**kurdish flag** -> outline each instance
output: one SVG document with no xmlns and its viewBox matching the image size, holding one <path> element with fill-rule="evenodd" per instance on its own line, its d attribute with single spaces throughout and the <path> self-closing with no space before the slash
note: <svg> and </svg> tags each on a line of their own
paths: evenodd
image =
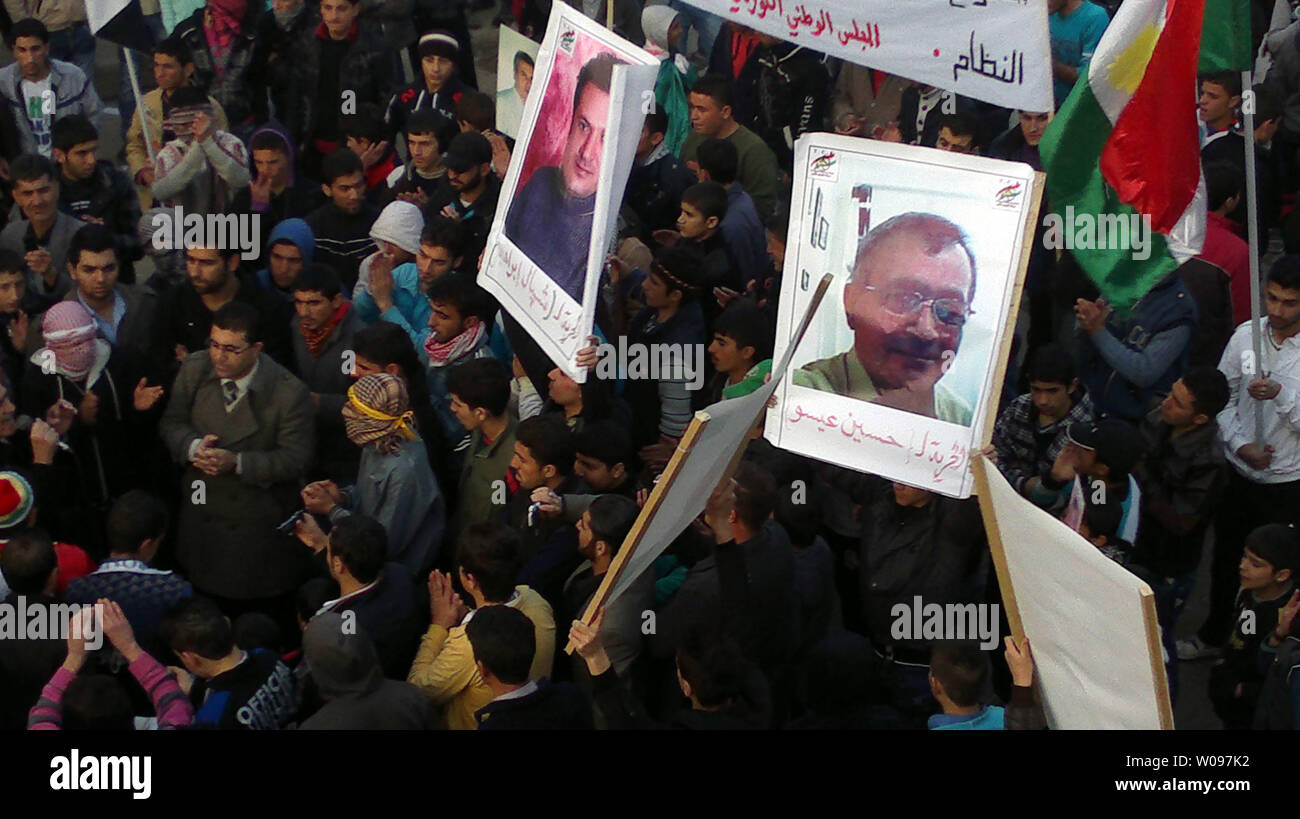
<svg viewBox="0 0 1300 819">
<path fill-rule="evenodd" d="M 1201 250 L 1206 216 L 1197 127 L 1196 80 L 1204 0 L 1125 0 L 1102 37 L 1091 62 L 1041 139 L 1040 151 L 1047 176 L 1046 190 L 1054 212 L 1065 213 L 1067 205 L 1101 225 L 1132 224 L 1135 213 L 1152 227 L 1146 252 L 1135 252 L 1132 242 L 1102 242 L 1074 243 L 1073 255 L 1111 305 L 1124 312 L 1178 265 Z"/>
<path fill-rule="evenodd" d="M 1205 73 L 1251 70 L 1254 62 L 1254 56 L 1251 51 L 1251 16 L 1248 0 L 1205 0 L 1204 20 L 1209 23 L 1203 31 L 1199 61 L 1199 71 Z"/>
</svg>

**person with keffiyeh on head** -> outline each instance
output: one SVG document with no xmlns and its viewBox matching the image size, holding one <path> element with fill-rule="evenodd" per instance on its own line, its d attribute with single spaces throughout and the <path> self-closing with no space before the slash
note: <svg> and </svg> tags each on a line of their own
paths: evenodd
<svg viewBox="0 0 1300 819">
<path fill-rule="evenodd" d="M 164 130 L 176 134 L 177 138 L 165 145 L 155 160 L 152 190 L 155 198 L 169 205 L 179 205 L 187 212 L 202 214 L 223 212 L 233 200 L 235 193 L 251 183 L 248 151 L 242 142 L 231 133 L 215 129 L 213 110 L 204 94 L 191 86 L 176 89 L 171 98 L 173 108 L 164 120 Z"/>
<path fill-rule="evenodd" d="M 47 310 L 41 323 L 45 346 L 32 352 L 23 382 L 21 412 L 35 418 L 44 418 L 61 436 L 60 450 L 70 457 L 56 461 L 63 497 L 58 513 L 45 522 L 53 537 L 82 545 L 98 558 L 107 553 L 101 520 L 114 499 L 142 482 L 139 453 L 147 448 L 149 430 L 145 414 L 161 399 L 163 388 L 151 386 L 142 378 L 133 383 L 107 341 L 99 338 L 93 317 L 79 301 L 62 301 Z"/>
<path fill-rule="evenodd" d="M 446 511 L 442 494 L 431 469 L 423 442 L 419 438 L 404 379 L 384 372 L 363 376 L 349 389 L 342 415 L 348 438 L 363 449 L 355 486 L 342 489 L 329 480 L 310 483 L 301 492 L 305 510 L 329 516 L 332 522 L 356 513 L 380 521 L 388 535 L 387 560 L 404 564 L 419 579 L 434 566 L 445 528 Z"/>
</svg>

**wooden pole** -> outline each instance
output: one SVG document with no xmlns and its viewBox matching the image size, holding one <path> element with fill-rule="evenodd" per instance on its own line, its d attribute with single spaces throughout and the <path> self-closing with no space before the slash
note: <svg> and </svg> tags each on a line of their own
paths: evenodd
<svg viewBox="0 0 1300 819">
<path fill-rule="evenodd" d="M 1161 730 L 1173 730 L 1174 726 L 1171 701 L 1167 675 L 1163 659 L 1163 646 L 1160 636 L 1160 630 L 1153 591 L 1144 585 L 1141 602 L 1144 628 L 1146 636 L 1158 707 Z"/>
<path fill-rule="evenodd" d="M 972 461 L 972 469 L 975 481 L 976 492 L 999 585 L 1004 608 L 1012 638 L 1019 644 L 1025 639 L 1025 635 L 1007 562 L 1000 529 L 988 488 L 988 475 L 986 470 L 996 468 L 981 452 Z"/>
</svg>

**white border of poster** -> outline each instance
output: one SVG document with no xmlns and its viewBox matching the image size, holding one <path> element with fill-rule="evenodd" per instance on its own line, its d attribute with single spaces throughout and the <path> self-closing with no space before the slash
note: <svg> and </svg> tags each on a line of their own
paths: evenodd
<svg viewBox="0 0 1300 819">
<path fill-rule="evenodd" d="M 803 314 L 817 280 L 826 272 L 835 279 L 792 360 L 790 375 L 777 391 L 778 403 L 768 414 L 765 436 L 777 446 L 824 461 L 956 497 L 969 497 L 973 486 L 968 453 L 977 451 L 989 434 L 1001 384 L 996 381 L 1017 310 L 1013 302 L 1023 278 L 1024 245 L 1035 200 L 1035 173 L 1028 165 L 829 134 L 809 134 L 796 143 L 796 172 L 777 326 L 776 354 L 779 358 L 790 342 L 794 321 Z M 797 375 L 798 368 L 819 368 L 833 384 L 843 369 L 847 388 L 863 396 L 875 391 L 869 369 L 895 376 L 884 368 L 906 361 L 902 355 L 870 357 L 865 365 L 855 351 L 858 336 L 882 327 L 859 318 L 857 331 L 850 329 L 845 306 L 845 288 L 855 264 L 859 242 L 872 229 L 905 212 L 936 216 L 960 228 L 974 265 L 973 295 L 966 304 L 972 311 L 959 333 L 941 332 L 923 354 L 941 374 L 933 386 L 935 397 L 924 414 L 809 385 L 811 378 Z M 880 337 L 879 344 L 919 344 L 911 331 L 924 317 L 918 312 L 913 319 L 891 319 L 898 327 Z M 885 314 L 879 296 L 861 299 L 877 317 Z M 918 310 L 937 309 L 930 301 Z"/>
<path fill-rule="evenodd" d="M 516 108 L 508 96 L 515 93 L 515 58 L 520 51 L 527 54 L 534 60 L 534 73 L 540 48 L 540 44 L 526 37 L 508 26 L 502 25 L 499 29 L 499 36 L 497 66 L 497 88 L 495 93 L 496 111 L 496 131 L 512 138 L 517 138 L 523 119 L 523 109 L 527 101 L 526 97 Z M 506 96 L 507 102 L 503 105 L 503 96 Z M 530 86 L 529 97 L 534 87 Z"/>
<path fill-rule="evenodd" d="M 1039 112 L 1049 111 L 1055 108 L 1051 73 L 1052 57 L 1045 0 L 798 0 L 683 0 L 721 18 L 835 57 L 1001 106 Z"/>
<path fill-rule="evenodd" d="M 556 4 L 540 51 L 518 141 L 507 172 L 477 282 L 496 297 L 555 364 L 581 383 L 588 373 L 574 361 L 593 327 L 599 285 L 616 216 L 633 162 L 647 100 L 653 101 L 653 87 L 659 64 L 657 59 L 566 5 Z M 564 290 L 550 274 L 525 254 L 505 233 L 505 226 L 521 189 L 520 180 L 530 160 L 530 150 L 539 133 L 555 134 L 554 122 L 538 122 L 548 101 L 565 83 L 551 80 L 560 53 L 569 61 L 577 54 L 613 53 L 625 64 L 614 67 L 599 179 L 596 191 L 586 276 L 581 303 Z M 566 226 L 556 218 L 554 235 L 559 242 Z M 563 110 L 572 111 L 572 96 L 564 101 Z M 567 120 L 560 132 L 568 133 Z"/>
</svg>

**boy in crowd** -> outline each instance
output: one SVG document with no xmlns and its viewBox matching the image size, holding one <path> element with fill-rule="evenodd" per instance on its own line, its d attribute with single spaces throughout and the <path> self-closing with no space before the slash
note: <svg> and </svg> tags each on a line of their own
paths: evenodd
<svg viewBox="0 0 1300 819">
<path fill-rule="evenodd" d="M 1142 517 L 1131 569 L 1152 587 L 1166 649 L 1170 656 L 1172 691 L 1177 682 L 1175 630 L 1177 620 L 1191 592 L 1208 529 L 1227 482 L 1227 467 L 1217 443 L 1219 431 L 1216 418 L 1226 405 L 1229 395 L 1226 377 L 1214 367 L 1190 367 L 1157 409 L 1148 415 L 1141 428 L 1147 451 L 1134 472 L 1142 489 Z"/>
<path fill-rule="evenodd" d="M 942 713 L 929 718 L 927 727 L 932 730 L 1002 730 L 1004 726 L 1004 710 L 1001 706 L 980 705 L 981 694 L 988 677 L 988 661 L 977 645 L 971 642 L 946 641 L 936 644 L 931 651 L 929 681 L 932 694 L 942 709 Z"/>
<path fill-rule="evenodd" d="M 80 114 L 59 119 L 52 127 L 53 157 L 60 169 L 59 190 L 59 208 L 83 221 L 104 225 L 112 230 L 116 243 L 120 280 L 127 284 L 134 283 L 135 278 L 132 263 L 143 256 L 136 228 L 140 218 L 138 199 L 129 179 L 109 161 L 96 159 L 99 142 L 98 132 L 90 120 Z"/>
<path fill-rule="evenodd" d="M 452 366 L 467 361 L 492 356 L 488 341 L 492 310 L 486 303 L 488 297 L 468 277 L 455 274 L 442 276 L 432 282 L 427 293 L 430 310 L 428 321 L 429 332 L 420 353 L 427 363 L 430 396 L 436 413 L 443 423 L 449 441 L 459 441 L 468 434 L 450 408 L 451 398 L 447 389 L 447 373 Z"/>
<path fill-rule="evenodd" d="M 1069 441 L 1067 432 L 1072 424 L 1091 422 L 1093 414 L 1091 402 L 1079 384 L 1072 359 L 1060 345 L 1049 344 L 1035 352 L 1028 368 L 1030 392 L 1016 397 L 1001 414 L 995 427 L 992 443 L 996 451 L 998 467 L 1015 490 L 1040 506 L 1049 505 L 1055 498 L 1055 493 L 1046 491 L 1044 481 L 1049 478 L 1054 463 Z"/>
<path fill-rule="evenodd" d="M 631 439 L 624 427 L 611 420 L 603 420 L 586 426 L 574 436 L 575 459 L 574 474 L 592 492 L 604 494 L 617 494 L 631 498 L 635 497 L 637 487 L 635 458 Z"/>
<path fill-rule="evenodd" d="M 456 68 L 460 48 L 456 39 L 447 31 L 432 31 L 421 36 L 418 43 L 421 75 L 412 84 L 395 94 L 389 102 L 384 121 L 391 139 L 406 130 L 409 119 L 419 112 L 429 111 L 441 125 L 454 128 L 456 124 L 456 104 L 469 88 L 461 81 Z"/>
<path fill-rule="evenodd" d="M 494 520 L 510 492 L 518 491 L 518 481 L 509 469 L 515 450 L 517 421 L 508 412 L 511 375 L 496 359 L 480 358 L 461 363 L 447 371 L 446 388 L 451 400 L 450 409 L 470 436 L 470 443 L 465 450 L 459 485 L 458 502 L 451 529 L 456 544 L 469 526 Z"/>
<path fill-rule="evenodd" d="M 1250 728 L 1263 677 L 1259 661 L 1261 643 L 1278 627 L 1280 609 L 1288 602 L 1296 585 L 1295 575 L 1300 566 L 1300 533 L 1294 525 L 1268 524 L 1252 531 L 1246 540 L 1240 564 L 1241 587 L 1237 597 L 1233 631 L 1221 659 L 1211 669 L 1209 692 L 1215 711 L 1229 730 Z"/>
<path fill-rule="evenodd" d="M 714 320 L 722 307 L 713 292 L 714 288 L 724 288 L 736 291 L 743 291 L 745 284 L 743 272 L 734 268 L 721 232 L 722 223 L 728 212 L 727 191 L 718 182 L 701 182 L 690 187 L 682 194 L 681 209 L 677 224 L 681 238 L 701 252 L 704 258 L 701 267 L 701 279 L 706 291 L 702 299 L 707 320 Z"/>
<path fill-rule="evenodd" d="M 593 727 L 591 704 L 579 689 L 567 682 L 554 683 L 548 678 L 530 679 L 530 672 L 537 650 L 534 625 L 525 614 L 507 606 L 489 606 L 469 621 L 465 628 L 479 675 L 492 694 L 492 700 L 474 714 L 479 730 L 569 730 Z"/>
<path fill-rule="evenodd" d="M 152 156 L 146 145 L 145 127 L 155 152 L 177 137 L 176 132 L 167 129 L 166 124 L 174 108 L 173 95 L 179 89 L 190 85 L 195 71 L 193 56 L 189 47 L 179 39 L 167 38 L 153 48 L 153 74 L 158 87 L 142 96 L 142 106 L 133 113 L 127 134 L 125 149 L 128 167 L 143 209 L 151 206 L 154 198 L 151 188 L 155 178 Z M 229 127 L 224 110 L 214 97 L 208 96 L 207 101 L 212 108 L 214 128 L 218 131 L 227 131 Z"/>
<path fill-rule="evenodd" d="M 771 371 L 772 327 L 766 315 L 748 301 L 735 301 L 722 312 L 714 323 L 714 334 L 707 350 L 716 373 L 709 381 L 706 389 L 697 391 L 693 402 L 697 410 L 721 400 L 745 395 L 762 384 Z"/>
<path fill-rule="evenodd" d="M 550 675 L 555 644 L 555 624 L 550 605 L 535 591 L 524 585 L 516 585 L 520 546 L 517 533 L 496 523 L 470 527 L 457 549 L 457 580 L 475 605 L 471 612 L 453 586 L 452 577 L 436 570 L 428 577 L 432 623 L 423 637 L 406 681 L 416 685 L 436 706 L 445 706 L 444 725 L 452 730 L 472 730 L 478 726 L 474 715 L 493 700 L 493 692 L 479 672 L 466 628 L 471 619 L 487 607 L 503 605 L 519 610 L 533 623 L 536 649 L 527 675 L 529 680 L 537 680 Z"/>
<path fill-rule="evenodd" d="M 305 218 L 316 239 L 316 260 L 334 268 L 349 291 L 356 285 L 360 263 L 374 251 L 370 231 L 379 214 L 379 210 L 365 199 L 365 175 L 361 159 L 351 150 L 343 148 L 328 155 L 322 164 L 322 191 L 329 200 Z"/>
<path fill-rule="evenodd" d="M 286 727 L 297 709 L 298 697 L 291 672 L 274 653 L 260 649 L 246 651 L 235 644 L 230 621 L 209 599 L 192 596 L 169 610 L 162 624 L 162 638 L 182 664 L 183 669 L 174 669 L 182 689 L 196 706 L 194 726 L 219 729 L 272 730 Z"/>
<path fill-rule="evenodd" d="M 363 286 L 359 283 L 353 294 L 354 308 L 365 323 L 383 320 L 397 325 L 407 332 L 421 358 L 425 358 L 424 345 L 430 331 L 429 320 L 432 311 L 426 294 L 436 280 L 452 272 L 462 264 L 463 234 L 458 224 L 448 219 L 436 218 L 426 224 L 419 238 L 419 250 L 413 263 L 402 264 L 393 268 L 390 277 L 371 276 L 370 281 Z"/>
<path fill-rule="evenodd" d="M 365 174 L 367 202 L 378 205 L 387 200 L 388 188 L 387 179 L 401 164 L 394 147 L 385 139 L 384 127 L 379 115 L 378 107 L 368 102 L 358 105 L 357 114 L 343 116 L 340 121 L 340 129 L 345 141 L 345 146 L 361 159 Z"/>
<path fill-rule="evenodd" d="M 249 143 L 254 172 L 250 185 L 236 194 L 230 210 L 236 212 L 260 215 L 263 235 L 273 232 L 282 221 L 306 216 L 321 205 L 323 199 L 320 186 L 295 173 L 296 152 L 288 135 L 275 127 L 269 125 L 254 132 Z"/>
<path fill-rule="evenodd" d="M 394 169 L 387 178 L 387 200 L 400 199 L 423 208 L 445 182 L 447 170 L 442 161 L 443 146 L 448 145 L 454 129 L 430 111 L 418 110 L 407 119 L 404 133 L 409 161 L 403 166 Z"/>
</svg>

